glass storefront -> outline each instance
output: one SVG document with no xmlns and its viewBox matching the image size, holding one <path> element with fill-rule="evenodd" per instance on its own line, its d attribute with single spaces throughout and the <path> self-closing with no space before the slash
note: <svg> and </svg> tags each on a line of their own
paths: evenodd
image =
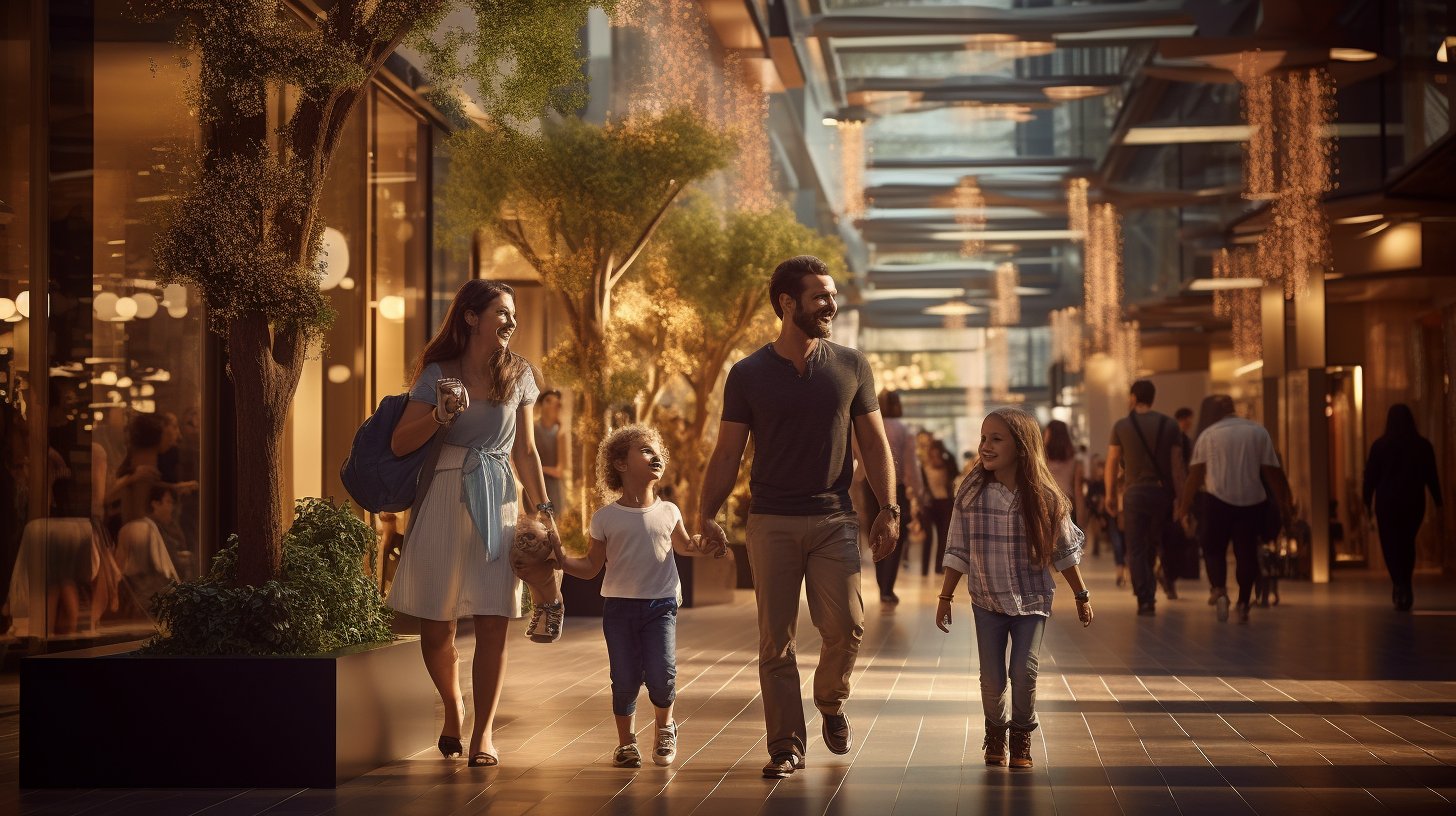
<svg viewBox="0 0 1456 816">
<path fill-rule="evenodd" d="M 208 567 L 235 509 L 224 478 L 211 479 L 207 452 L 229 425 L 230 399 L 207 399 L 206 382 L 225 376 L 213 352 L 198 291 L 158 284 L 151 249 L 167 201 L 177 192 L 180 173 L 203 147 L 200 128 L 184 102 L 185 71 L 176 60 L 173 24 L 138 24 L 125 0 L 97 0 L 93 3 L 51 3 L 45 21 L 29 17 L 30 4 L 0 5 L 0 364 L 0 612 L 0 636 L 34 651 L 145 637 L 154 629 L 146 609 L 151 595 L 171 581 L 195 577 Z M 359 424 L 383 395 L 402 391 L 432 325 L 431 264 L 430 198 L 433 148 L 444 134 L 439 120 L 425 117 L 409 94 L 380 81 L 357 107 L 334 159 L 324 197 L 326 266 L 323 287 L 338 315 L 323 347 L 311 353 L 292 409 L 284 453 L 287 495 L 347 498 L 337 474 Z M 450 260 L 449 296 L 470 273 L 468 254 Z M 32 67 L 32 39 L 48 38 L 49 54 L 39 82 Z M 205 533 L 207 514 L 221 517 L 222 535 Z M 38 230 L 31 212 L 48 214 Z"/>
</svg>

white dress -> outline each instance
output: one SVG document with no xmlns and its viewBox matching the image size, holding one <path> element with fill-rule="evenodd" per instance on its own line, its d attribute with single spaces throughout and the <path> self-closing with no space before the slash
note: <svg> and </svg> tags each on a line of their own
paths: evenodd
<svg viewBox="0 0 1456 816">
<path fill-rule="evenodd" d="M 527 370 L 506 402 L 496 405 L 483 397 L 473 397 L 469 408 L 455 421 L 441 449 L 433 480 L 415 518 L 410 518 L 403 553 L 386 604 L 397 611 L 428 620 L 448 621 L 476 614 L 520 618 L 520 584 L 508 563 L 518 512 L 517 490 L 508 459 L 515 435 L 516 409 L 534 403 L 539 393 L 532 371 Z M 411 400 L 435 404 L 440 367 L 432 362 L 409 393 Z"/>
</svg>

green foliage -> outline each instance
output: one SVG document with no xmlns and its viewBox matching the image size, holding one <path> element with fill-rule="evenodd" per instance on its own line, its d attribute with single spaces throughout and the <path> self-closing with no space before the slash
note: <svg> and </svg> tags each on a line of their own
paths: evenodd
<svg viewBox="0 0 1456 816">
<path fill-rule="evenodd" d="M 348 510 L 321 499 L 300 499 L 294 524 L 284 538 L 282 578 L 257 587 L 236 585 L 238 552 L 236 538 L 216 557 L 211 572 L 196 580 L 173 585 L 153 598 L 152 609 L 162 631 L 144 646 L 141 653 L 167 655 L 269 654 L 317 654 L 346 646 L 391 640 L 392 612 L 384 605 L 373 576 L 364 567 L 375 562 L 377 539 L 375 530 Z"/>
</svg>

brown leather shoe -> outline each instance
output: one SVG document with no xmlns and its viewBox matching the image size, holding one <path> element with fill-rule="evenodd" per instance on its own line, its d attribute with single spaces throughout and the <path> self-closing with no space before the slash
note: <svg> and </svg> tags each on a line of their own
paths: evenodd
<svg viewBox="0 0 1456 816">
<path fill-rule="evenodd" d="M 822 715 L 822 735 L 827 748 L 836 755 L 842 755 L 848 753 L 852 746 L 853 730 L 847 717 L 843 713 L 836 715 Z"/>
<path fill-rule="evenodd" d="M 1010 733 L 1010 757 L 1009 764 L 1012 769 L 1030 769 L 1034 766 L 1031 754 L 1031 732 L 1011 728 Z"/>
<path fill-rule="evenodd" d="M 763 778 L 776 779 L 788 778 L 797 770 L 804 768 L 804 759 L 789 751 L 783 751 L 773 755 L 767 764 L 762 768 Z"/>
<path fill-rule="evenodd" d="M 989 766 L 1005 766 L 1007 762 L 1007 726 L 994 726 L 987 724 L 983 746 L 985 764 Z"/>
</svg>

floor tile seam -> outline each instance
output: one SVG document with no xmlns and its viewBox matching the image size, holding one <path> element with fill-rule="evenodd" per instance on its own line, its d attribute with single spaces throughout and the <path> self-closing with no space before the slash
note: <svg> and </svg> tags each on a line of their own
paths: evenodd
<svg viewBox="0 0 1456 816">
<path fill-rule="evenodd" d="M 249 788 L 237 792 L 227 798 L 209 805 L 198 810 L 193 811 L 187 816 L 199 816 L 199 814 L 205 814 L 207 811 L 233 800 L 237 799 L 253 789 Z M 293 796 L 297 795 L 296 792 L 280 801 L 286 801 Z"/>
<path fill-rule="evenodd" d="M 1428 756 L 1444 766 L 1451 767 L 1456 767 L 1436 755 L 1422 746 L 1416 744 L 1382 724 L 1373 720 L 1368 715 L 1357 715 L 1362 719 L 1389 734 L 1414 749 Z"/>
</svg>

